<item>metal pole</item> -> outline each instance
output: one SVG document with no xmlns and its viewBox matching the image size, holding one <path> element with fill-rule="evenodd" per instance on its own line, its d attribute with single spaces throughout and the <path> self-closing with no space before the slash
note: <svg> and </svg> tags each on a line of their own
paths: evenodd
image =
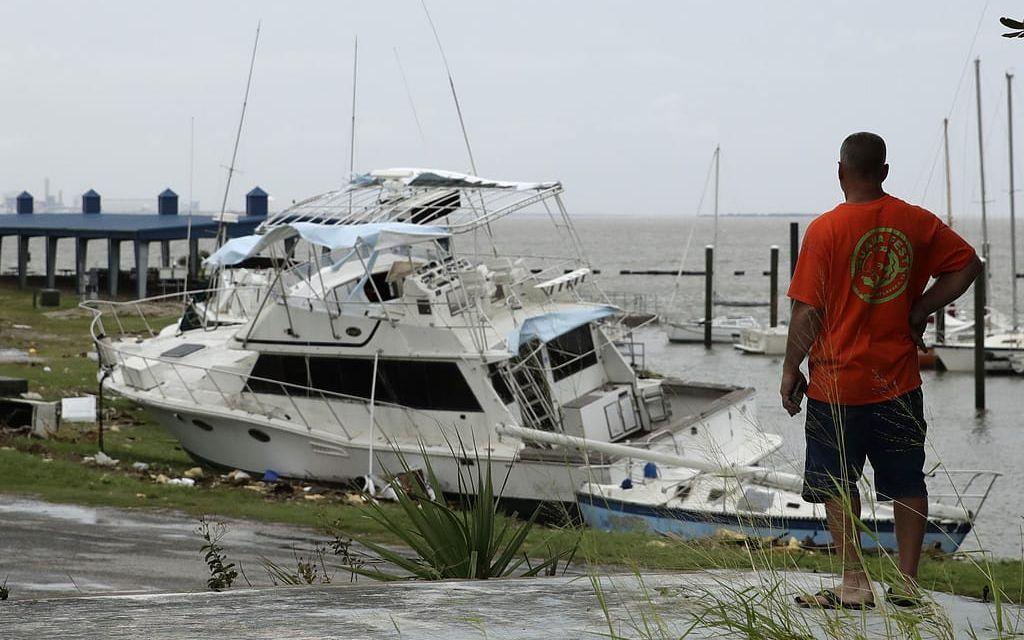
<svg viewBox="0 0 1024 640">
<path fill-rule="evenodd" d="M 704 347 L 710 349 L 712 345 L 713 288 L 714 268 L 714 247 L 711 245 L 707 245 L 705 251 L 705 308 L 704 331 Z"/>
<path fill-rule="evenodd" d="M 1010 234 L 1011 286 L 1011 307 L 1012 327 L 1015 332 L 1018 327 L 1016 247 L 1015 216 L 1015 191 L 1014 168 L 1013 127 L 1012 74 L 1007 73 L 1008 129 L 1009 178 L 1010 226 Z"/>
<path fill-rule="evenodd" d="M 790 234 L 790 273 L 791 279 L 794 274 L 799 253 L 799 222 L 791 222 L 789 226 Z"/>
<path fill-rule="evenodd" d="M 778 323 L 778 277 L 779 255 L 779 247 L 775 245 L 770 246 L 770 327 L 775 328 Z"/>
<path fill-rule="evenodd" d="M 372 373 L 371 390 L 369 410 L 369 418 L 370 422 L 369 429 L 369 443 L 368 482 L 367 486 L 372 486 L 373 470 L 374 441 L 375 423 L 375 401 L 378 371 L 379 357 L 382 351 L 378 349 L 374 356 Z"/>
<path fill-rule="evenodd" d="M 978 136 L 979 158 L 980 189 L 981 197 L 982 229 L 983 240 L 982 245 L 982 259 L 989 260 L 989 245 L 987 227 L 987 209 L 983 143 L 983 131 L 981 98 L 980 79 L 980 58 L 976 58 L 975 62 L 976 90 L 977 116 L 978 122 L 977 126 Z"/>
<path fill-rule="evenodd" d="M 947 226 L 953 227 L 952 208 L 952 199 L 950 173 L 951 175 L 950 162 L 948 128 L 949 121 L 947 117 L 943 122 L 944 146 L 945 174 L 946 200 Z"/>
<path fill-rule="evenodd" d="M 975 406 L 978 412 L 985 412 L 985 332 L 984 328 L 986 301 L 986 288 L 988 265 L 987 260 L 982 258 L 982 269 L 974 283 L 974 362 Z"/>
</svg>

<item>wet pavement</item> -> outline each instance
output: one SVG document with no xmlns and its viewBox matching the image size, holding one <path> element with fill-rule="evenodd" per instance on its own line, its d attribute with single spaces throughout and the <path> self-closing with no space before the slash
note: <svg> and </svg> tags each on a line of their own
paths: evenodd
<svg viewBox="0 0 1024 640">
<path fill-rule="evenodd" d="M 177 512 L 130 511 L 111 508 L 56 504 L 12 496 L 0 496 L 0 582 L 6 577 L 11 600 L 127 591 L 140 592 L 173 592 L 205 590 L 208 573 L 199 548 L 204 543 L 196 534 L 197 518 Z M 294 567 L 296 552 L 307 556 L 315 541 L 328 542 L 327 538 L 305 528 L 241 520 L 222 519 L 228 526 L 222 542 L 230 562 L 238 562 L 256 586 L 270 584 L 259 561 L 261 555 L 278 563 Z M 237 581 L 244 585 L 241 575 Z"/>
<path fill-rule="evenodd" d="M 347 638 L 407 638 L 457 640 L 465 638 L 700 638 L 747 637 L 726 632 L 731 622 L 717 614 L 723 604 L 740 626 L 752 621 L 762 634 L 784 625 L 791 633 L 763 637 L 902 638 L 1010 637 L 1008 632 L 997 636 L 995 612 L 991 606 L 937 594 L 934 602 L 913 612 L 896 612 L 887 605 L 870 612 L 802 610 L 791 603 L 792 594 L 820 587 L 823 577 L 809 574 L 756 575 L 749 572 L 722 571 L 665 575 L 584 577 L 431 582 L 375 583 L 212 592 L 82 597 L 5 603 L 1 611 L 5 638 L 255 638 L 278 639 Z M 1020 611 L 1006 610 L 1003 629 L 1017 625 Z"/>
<path fill-rule="evenodd" d="M 967 637 L 970 628 L 981 638 L 1006 637 L 1020 627 L 1021 609 L 1004 606 L 1001 620 L 992 605 L 936 593 L 927 607 L 897 615 L 887 605 L 869 613 L 801 610 L 791 602 L 794 595 L 832 585 L 832 577 L 813 574 L 722 571 L 643 575 L 611 574 L 509 580 L 381 583 L 363 578 L 352 584 L 347 573 L 335 573 L 333 585 L 246 588 L 241 576 L 232 590 L 216 593 L 206 590 L 206 573 L 193 517 L 173 512 L 143 512 L 53 504 L 29 499 L 0 496 L 0 576 L 6 575 L 11 599 L 0 603 L 0 637 L 7 638 L 315 638 L 536 638 L 661 637 L 716 638 L 726 635 L 719 612 L 728 611 L 740 622 L 753 618 L 760 626 L 780 625 L 812 637 Z M 314 540 L 327 541 L 309 529 L 231 519 L 223 543 L 232 561 L 241 561 L 254 585 L 270 585 L 258 559 L 265 555 L 284 566 L 295 567 L 295 553 L 307 553 Z"/>
</svg>

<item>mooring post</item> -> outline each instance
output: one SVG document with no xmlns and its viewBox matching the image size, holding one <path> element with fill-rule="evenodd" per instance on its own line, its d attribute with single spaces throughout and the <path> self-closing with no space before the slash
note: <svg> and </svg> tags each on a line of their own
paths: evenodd
<svg viewBox="0 0 1024 640">
<path fill-rule="evenodd" d="M 705 251 L 705 307 L 704 330 L 704 347 L 710 349 L 712 345 L 713 297 L 713 279 L 714 247 L 711 245 L 707 245 Z"/>
<path fill-rule="evenodd" d="M 974 371 L 975 393 L 975 407 L 978 412 L 984 412 L 986 407 L 985 388 L 985 321 L 987 266 L 987 261 L 982 257 L 982 268 L 974 283 Z"/>
<path fill-rule="evenodd" d="M 791 279 L 795 271 L 796 265 L 799 253 L 799 222 L 791 222 L 789 226 L 790 236 L 790 271 Z"/>
<path fill-rule="evenodd" d="M 770 246 L 770 327 L 775 328 L 778 324 L 778 276 L 779 256 L 780 248 L 776 245 Z"/>
<path fill-rule="evenodd" d="M 194 236 L 189 239 L 188 246 L 189 255 L 188 262 L 188 279 L 193 280 L 197 279 L 199 271 L 199 255 L 200 257 L 198 238 Z"/>
</svg>

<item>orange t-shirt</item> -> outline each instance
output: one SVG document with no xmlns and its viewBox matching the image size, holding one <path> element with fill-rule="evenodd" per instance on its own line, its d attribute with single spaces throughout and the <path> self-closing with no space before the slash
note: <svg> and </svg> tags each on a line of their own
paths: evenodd
<svg viewBox="0 0 1024 640">
<path fill-rule="evenodd" d="M 929 211 L 888 195 L 867 203 L 844 203 L 815 219 L 808 227 L 787 296 L 824 311 L 822 330 L 809 352 L 809 398 L 836 404 L 857 405 L 887 401 L 921 386 L 918 357 L 910 335 L 909 316 L 912 304 L 921 295 L 931 277 L 965 268 L 975 256 L 973 247 Z"/>
</svg>

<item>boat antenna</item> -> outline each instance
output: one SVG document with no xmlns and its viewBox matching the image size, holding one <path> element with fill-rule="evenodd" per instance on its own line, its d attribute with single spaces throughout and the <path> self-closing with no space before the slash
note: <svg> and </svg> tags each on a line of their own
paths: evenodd
<svg viewBox="0 0 1024 640">
<path fill-rule="evenodd" d="M 358 46 L 358 35 L 354 35 L 352 85 L 351 118 L 350 129 L 350 141 L 348 175 L 348 179 L 345 184 L 352 182 L 354 175 L 355 137 L 356 119 L 357 76 Z M 348 195 L 349 215 L 351 217 L 353 205 L 353 196 L 350 190 Z"/>
<path fill-rule="evenodd" d="M 192 239 L 193 193 L 194 175 L 194 158 L 195 154 L 194 135 L 194 125 L 195 117 L 191 115 L 190 122 L 189 168 L 187 229 L 186 236 L 185 279 L 183 300 L 187 306 L 190 270 L 193 268 L 191 251 Z"/>
<path fill-rule="evenodd" d="M 435 40 L 444 64 L 457 113 L 463 137 L 469 158 L 471 169 L 474 175 L 477 175 L 477 169 L 475 161 L 456 90 L 451 70 L 437 30 L 426 4 L 426 0 L 420 0 L 434 36 Z"/>
<path fill-rule="evenodd" d="M 350 134 L 349 175 L 349 180 L 351 180 L 354 174 L 355 137 L 356 115 L 356 100 L 357 78 L 358 42 L 358 38 L 357 34 L 354 38 L 353 66 L 352 81 L 352 93 Z"/>
<path fill-rule="evenodd" d="M 243 101 L 230 164 L 227 169 L 228 173 L 220 211 L 217 235 L 217 248 L 223 243 L 226 232 L 224 220 L 231 182 L 235 167 L 238 149 L 242 132 L 251 84 L 261 28 L 261 21 L 258 21 Z"/>
<path fill-rule="evenodd" d="M 408 81 L 399 54 L 397 47 L 393 47 L 394 55 L 398 66 L 405 90 L 410 106 L 422 143 L 426 146 L 426 138 L 415 105 Z"/>
</svg>

